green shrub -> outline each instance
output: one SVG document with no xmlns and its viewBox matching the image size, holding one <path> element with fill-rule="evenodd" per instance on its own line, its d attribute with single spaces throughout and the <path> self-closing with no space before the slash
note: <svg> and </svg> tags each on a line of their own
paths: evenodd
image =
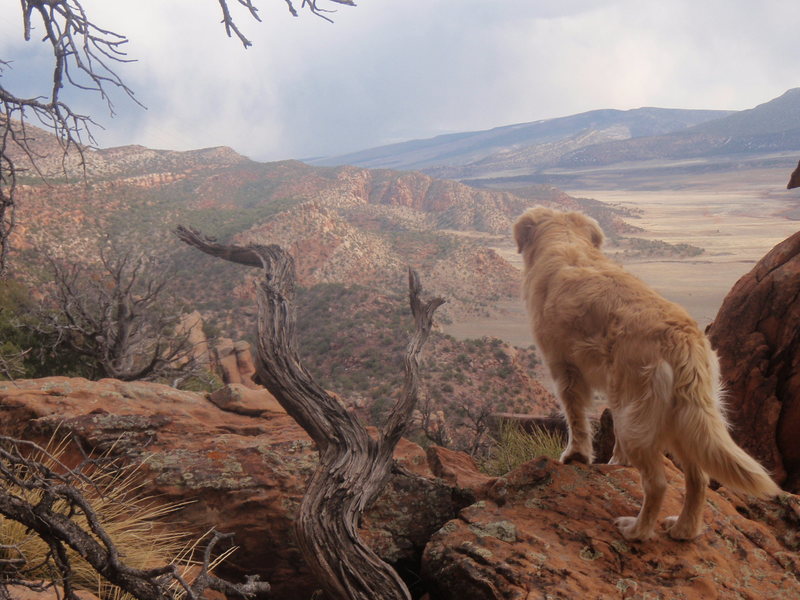
<svg viewBox="0 0 800 600">
<path fill-rule="evenodd" d="M 46 328 L 42 318 L 42 314 L 33 298 L 33 290 L 21 283 L 10 279 L 0 280 L 0 380 L 10 378 L 33 378 L 54 375 L 77 376 L 88 376 L 89 370 L 85 361 L 74 353 L 67 351 L 56 351 L 54 336 L 44 332 Z"/>
<path fill-rule="evenodd" d="M 176 387 L 181 390 L 202 393 L 210 393 L 224 386 L 224 383 L 218 374 L 205 370 L 201 370 L 180 381 Z M 168 384 L 171 382 L 163 382 Z"/>
</svg>

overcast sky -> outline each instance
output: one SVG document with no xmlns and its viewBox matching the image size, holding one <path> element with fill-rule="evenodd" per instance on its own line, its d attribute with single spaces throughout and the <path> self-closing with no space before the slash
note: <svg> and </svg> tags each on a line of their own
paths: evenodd
<svg viewBox="0 0 800 600">
<path fill-rule="evenodd" d="M 309 14 L 292 19 L 282 0 L 255 0 L 264 22 L 256 23 L 231 0 L 240 27 L 255 45 L 247 50 L 225 35 L 216 0 L 82 0 L 97 24 L 129 37 L 128 55 L 138 61 L 116 69 L 148 109 L 116 96 L 114 118 L 83 94 L 73 104 L 91 110 L 106 129 L 97 136 L 102 147 L 135 143 L 157 148 L 185 150 L 226 144 L 257 161 L 339 154 L 392 142 L 557 117 L 600 108 L 626 109 L 647 106 L 675 108 L 745 109 L 767 101 L 800 84 L 800 1 L 784 0 L 361 0 L 356 8 L 334 5 L 333 25 Z M 0 10 L 0 59 L 14 59 L 13 69 L 4 71 L 0 84 L 21 94 L 48 92 L 48 47 L 39 41 L 23 42 L 19 1 L 3 0 Z"/>
</svg>

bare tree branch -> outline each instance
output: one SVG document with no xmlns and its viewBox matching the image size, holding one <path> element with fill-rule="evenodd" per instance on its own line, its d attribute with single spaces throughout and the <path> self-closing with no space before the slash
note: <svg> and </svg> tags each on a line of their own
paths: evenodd
<svg viewBox="0 0 800 600">
<path fill-rule="evenodd" d="M 423 402 L 419 406 L 420 421 L 419 426 L 426 438 L 435 444 L 447 448 L 451 447 L 453 441 L 451 438 L 448 426 L 442 411 L 436 411 L 430 396 L 426 395 Z"/>
<path fill-rule="evenodd" d="M 486 439 L 486 434 L 488 433 L 492 414 L 493 414 L 493 407 L 488 404 L 480 404 L 476 406 L 472 405 L 466 398 L 462 398 L 461 407 L 467 418 L 467 427 L 472 431 L 472 438 L 466 451 L 471 456 L 475 456 L 485 449 Z"/>
<path fill-rule="evenodd" d="M 23 157 L 35 169 L 38 156 L 33 147 L 27 124 L 32 118 L 40 125 L 53 132 L 60 145 L 64 158 L 71 149 L 77 153 L 80 167 L 84 167 L 85 143 L 94 143 L 90 126 L 96 124 L 89 116 L 76 113 L 61 98 L 61 92 L 67 85 L 77 89 L 98 93 L 106 102 L 109 110 L 113 115 L 113 104 L 109 93 L 111 88 L 119 90 L 138 103 L 132 91 L 111 67 L 116 63 L 130 62 L 123 49 L 128 40 L 124 36 L 99 27 L 91 21 L 78 0 L 21 0 L 24 39 L 29 42 L 37 25 L 43 28 L 42 40 L 50 44 L 53 51 L 52 85 L 47 96 L 19 97 L 0 85 L 0 275 L 6 275 L 9 238 L 15 224 L 16 190 L 19 166 L 11 155 Z M 0 61 L 0 69 L 9 67 L 8 61 Z"/>
<path fill-rule="evenodd" d="M 32 121 L 53 133 L 61 146 L 62 166 L 66 172 L 66 157 L 71 150 L 77 157 L 77 167 L 86 171 L 85 152 L 95 143 L 91 128 L 98 125 L 91 116 L 75 112 L 62 98 L 62 91 L 67 87 L 97 94 L 105 101 L 110 114 L 114 114 L 113 91 L 119 92 L 141 106 L 133 91 L 115 70 L 122 63 L 132 62 L 125 51 L 128 40 L 126 36 L 98 26 L 87 13 L 80 0 L 21 0 L 23 38 L 29 42 L 37 35 L 52 48 L 52 79 L 48 92 L 32 97 L 21 97 L 0 85 L 0 277 L 6 276 L 10 236 L 15 224 L 16 195 L 19 172 L 24 168 L 31 168 L 43 177 L 37 166 L 37 160 L 42 158 L 34 149 L 35 138 L 27 124 Z M 222 12 L 222 23 L 228 36 L 237 38 L 246 49 L 253 44 L 239 28 L 230 8 L 230 0 L 217 0 Z M 332 11 L 318 6 L 317 0 L 303 0 L 301 7 L 326 20 L 332 20 L 326 15 Z M 261 21 L 257 8 L 252 0 L 236 0 L 250 18 Z M 335 4 L 355 6 L 353 0 L 327 0 Z M 284 0 L 291 14 L 298 16 L 292 0 Z M 0 58 L 0 72 L 11 67 L 10 61 Z"/>
<path fill-rule="evenodd" d="M 302 426 L 315 442 L 319 451 L 319 464 L 308 485 L 295 526 L 300 549 L 327 595 L 337 600 L 410 600 L 409 591 L 396 572 L 365 545 L 356 531 L 361 515 L 382 491 L 391 471 L 394 448 L 409 423 L 418 398 L 419 376 L 419 354 L 430 332 L 434 313 L 444 300 L 436 298 L 424 303 L 420 299 L 421 287 L 417 274 L 409 270 L 409 297 L 416 328 L 408 347 L 405 359 L 405 379 L 403 396 L 391 410 L 377 440 L 372 438 L 361 424 L 313 380 L 301 363 L 295 345 L 295 317 L 292 302 L 295 284 L 293 258 L 276 245 L 242 247 L 221 245 L 193 230 L 180 227 L 175 232 L 181 240 L 209 254 L 242 264 L 252 265 L 258 261 L 263 265 L 264 278 L 257 287 L 258 317 L 258 376 L 287 412 Z"/>
<path fill-rule="evenodd" d="M 209 574 L 215 544 L 227 535 L 215 533 L 205 551 L 199 577 L 190 584 L 184 580 L 175 564 L 146 569 L 128 566 L 91 503 L 79 489 L 80 484 L 92 484 L 92 480 L 82 471 L 97 464 L 95 460 L 88 458 L 76 468 L 69 469 L 48 451 L 33 442 L 0 436 L 0 514 L 23 525 L 49 545 L 50 553 L 39 563 L 32 565 L 22 551 L 11 546 L 0 548 L 8 558 L 4 562 L 4 575 L 0 583 L 0 598 L 7 597 L 6 585 L 13 583 L 41 589 L 51 585 L 42 581 L 30 581 L 30 574 L 40 572 L 49 565 L 52 573 L 51 584 L 61 586 L 65 600 L 79 600 L 71 577 L 73 566 L 67 548 L 71 549 L 109 582 L 140 600 L 171 600 L 182 596 L 190 600 L 201 600 L 206 589 L 224 589 L 229 593 L 248 598 L 258 593 L 269 591 L 269 585 L 252 579 L 244 584 L 233 584 Z"/>
<path fill-rule="evenodd" d="M 122 248 L 109 241 L 99 241 L 99 268 L 57 260 L 50 252 L 43 252 L 48 258 L 53 292 L 49 298 L 55 309 L 42 312 L 46 324 L 40 332 L 55 338 L 54 347 L 63 348 L 87 359 L 98 371 L 97 375 L 125 380 L 154 379 L 194 374 L 203 367 L 196 362 L 189 331 L 182 331 L 180 325 L 183 315 L 167 288 L 172 272 L 163 260 L 140 249 Z"/>
</svg>

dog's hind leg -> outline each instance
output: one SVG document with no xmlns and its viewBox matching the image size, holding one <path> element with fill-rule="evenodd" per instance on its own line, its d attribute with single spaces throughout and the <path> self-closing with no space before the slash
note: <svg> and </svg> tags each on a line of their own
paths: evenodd
<svg viewBox="0 0 800 600">
<path fill-rule="evenodd" d="M 615 439 L 614 445 L 611 458 L 609 459 L 608 464 L 613 465 L 629 465 L 630 463 L 625 454 L 618 439 Z"/>
<path fill-rule="evenodd" d="M 688 540 L 697 537 L 702 531 L 702 519 L 706 490 L 709 481 L 707 476 L 700 467 L 693 462 L 686 460 L 682 453 L 677 453 L 677 457 L 684 471 L 685 483 L 685 496 L 681 514 L 677 516 L 666 517 L 664 524 L 670 537 L 679 540 Z"/>
<path fill-rule="evenodd" d="M 657 448 L 641 449 L 625 448 L 626 454 L 632 465 L 636 467 L 639 471 L 644 492 L 644 498 L 638 517 L 619 517 L 615 521 L 620 531 L 625 538 L 631 540 L 646 540 L 653 536 L 656 522 L 663 500 L 667 485 L 663 460 L 660 452 Z"/>
<path fill-rule="evenodd" d="M 660 361 L 650 366 L 638 369 L 624 368 L 616 376 L 609 392 L 610 404 L 614 410 L 615 430 L 619 444 L 630 464 L 639 471 L 644 494 L 642 506 L 637 517 L 620 517 L 615 522 L 625 538 L 633 540 L 645 540 L 652 537 L 667 485 L 663 460 L 663 435 L 673 387 L 673 371 L 667 363 Z"/>
<path fill-rule="evenodd" d="M 560 365 L 555 368 L 551 367 L 551 372 L 555 380 L 558 390 L 558 395 L 564 411 L 568 427 L 568 444 L 560 458 L 562 463 L 580 462 L 591 463 L 593 458 L 591 425 L 586 413 L 591 401 L 591 390 L 578 369 L 570 365 Z"/>
</svg>

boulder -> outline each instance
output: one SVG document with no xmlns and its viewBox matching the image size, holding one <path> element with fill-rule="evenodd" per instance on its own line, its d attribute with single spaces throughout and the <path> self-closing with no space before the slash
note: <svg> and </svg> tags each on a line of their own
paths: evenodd
<svg viewBox="0 0 800 600">
<path fill-rule="evenodd" d="M 785 489 L 796 492 L 800 490 L 800 358 L 800 231 L 774 248 L 737 282 L 725 299 L 715 320 L 708 328 L 708 334 L 719 355 L 722 374 L 726 388 L 732 432 L 736 441 L 772 471 L 776 479 Z"/>
<path fill-rule="evenodd" d="M 201 315 L 197 310 L 183 316 L 178 324 L 176 332 L 179 336 L 185 334 L 192 349 L 191 355 L 198 365 L 208 368 L 211 366 L 211 362 L 209 344 L 208 340 L 203 329 L 203 320 Z"/>
<path fill-rule="evenodd" d="M 239 383 L 230 383 L 216 390 L 208 395 L 208 400 L 222 410 L 248 416 L 262 416 L 266 413 L 282 413 L 286 412 L 271 393 L 264 388 L 254 389 Z"/>
<path fill-rule="evenodd" d="M 234 349 L 239 373 L 243 384 L 254 389 L 259 389 L 262 387 L 253 381 L 256 371 L 250 343 L 239 339 L 234 345 Z"/>
<path fill-rule="evenodd" d="M 216 341 L 214 348 L 218 365 L 221 372 L 223 381 L 227 384 L 240 384 L 252 389 L 264 389 L 252 379 L 256 373 L 250 344 L 245 341 L 234 341 L 228 338 L 222 338 Z"/>
<path fill-rule="evenodd" d="M 541 457 L 523 465 L 501 479 L 505 493 L 494 500 L 485 498 L 460 511 L 459 517 L 445 524 L 432 538 L 424 551 L 422 573 L 435 600 L 523 600 L 624 598 L 699 599 L 718 598 L 800 598 L 798 539 L 775 534 L 767 524 L 743 515 L 722 496 L 710 490 L 704 516 L 706 530 L 693 542 L 674 542 L 663 532 L 647 543 L 625 542 L 613 522 L 614 517 L 637 514 L 642 496 L 636 473 L 632 468 L 606 465 L 563 464 Z M 785 531 L 796 530 L 800 519 L 800 498 L 788 495 L 780 502 L 763 503 L 774 520 L 785 523 Z M 683 484 L 681 472 L 666 459 L 669 485 L 662 516 L 680 512 Z"/>
<path fill-rule="evenodd" d="M 169 503 L 189 503 L 169 519 L 197 537 L 212 528 L 234 533 L 237 551 L 220 572 L 235 579 L 246 574 L 257 574 L 272 585 L 272 600 L 310 598 L 315 586 L 293 539 L 293 521 L 308 479 L 317 465 L 317 451 L 302 429 L 285 412 L 265 411 L 256 416 L 223 410 L 200 394 L 179 391 L 164 385 L 106 379 L 96 382 L 75 378 L 55 377 L 0 383 L 0 418 L 6 434 L 46 443 L 56 430 L 73 433 L 85 448 L 142 463 L 143 493 Z M 386 489 L 364 519 L 364 535 L 387 561 L 413 564 L 416 572 L 421 554 L 431 534 L 466 505 L 450 486 L 435 478 L 428 469 L 426 455 L 420 447 L 404 440 L 398 447 L 398 461 L 402 468 L 389 480 Z"/>
</svg>

